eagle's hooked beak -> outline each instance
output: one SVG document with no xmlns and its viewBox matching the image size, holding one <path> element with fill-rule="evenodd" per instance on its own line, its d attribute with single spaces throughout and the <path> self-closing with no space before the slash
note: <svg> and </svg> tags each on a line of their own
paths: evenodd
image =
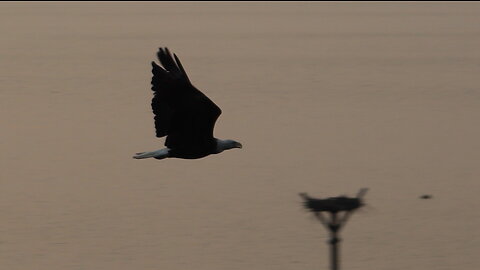
<svg viewBox="0 0 480 270">
<path fill-rule="evenodd" d="M 237 142 L 235 145 L 236 148 L 240 148 L 241 149 L 243 147 L 241 143 Z"/>
</svg>

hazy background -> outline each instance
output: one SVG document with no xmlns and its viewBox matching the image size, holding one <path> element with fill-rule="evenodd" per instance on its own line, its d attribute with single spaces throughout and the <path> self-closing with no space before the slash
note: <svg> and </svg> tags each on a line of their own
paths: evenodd
<svg viewBox="0 0 480 270">
<path fill-rule="evenodd" d="M 369 206 L 354 215 L 342 233 L 342 268 L 351 270 L 384 269 L 477 269 L 480 265 L 480 183 L 480 105 L 480 2 L 404 3 L 250 2 L 236 3 L 176 3 L 172 2 L 64 3 L 0 3 L 0 266 L 6 270 L 135 269 L 257 270 L 328 269 L 327 233 L 321 225 L 301 208 L 300 191 L 319 197 L 355 194 L 361 186 L 371 188 L 365 199 Z M 163 140 L 155 138 L 150 102 L 150 65 L 159 46 L 166 46 L 179 55 L 193 83 L 224 109 L 215 129 L 216 137 L 240 140 L 245 147 L 198 160 L 132 160 L 133 153 L 163 147 Z M 433 200 L 419 200 L 421 194 L 433 194 Z"/>
</svg>

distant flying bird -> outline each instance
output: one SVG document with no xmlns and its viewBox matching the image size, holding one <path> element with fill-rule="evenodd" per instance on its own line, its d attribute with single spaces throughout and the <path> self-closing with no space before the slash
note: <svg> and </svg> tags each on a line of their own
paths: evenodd
<svg viewBox="0 0 480 270">
<path fill-rule="evenodd" d="M 165 144 L 166 148 L 154 151 L 138 153 L 132 157 L 136 159 L 153 158 L 159 159 L 170 158 L 195 159 L 202 158 L 211 154 L 217 154 L 232 148 L 242 148 L 242 144 L 233 140 L 223 140 L 214 138 L 213 134 L 215 122 L 221 113 L 221 109 L 205 95 L 192 85 L 178 57 L 173 53 L 173 57 L 167 48 L 160 48 L 157 55 L 162 67 L 152 61 L 152 88 L 154 95 L 151 104 L 154 115 L 156 137 L 160 138 L 166 136 Z"/>
</svg>

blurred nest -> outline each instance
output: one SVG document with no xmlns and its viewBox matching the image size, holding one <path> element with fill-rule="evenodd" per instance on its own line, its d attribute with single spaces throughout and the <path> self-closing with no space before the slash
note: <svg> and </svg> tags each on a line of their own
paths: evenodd
<svg viewBox="0 0 480 270">
<path fill-rule="evenodd" d="M 319 199 L 310 197 L 305 193 L 301 193 L 300 195 L 304 200 L 303 204 L 306 209 L 312 212 L 325 212 L 336 213 L 342 211 L 351 211 L 359 208 L 363 206 L 364 204 L 359 195 L 357 198 L 352 198 L 344 196 L 333 197 L 324 199 Z"/>
</svg>

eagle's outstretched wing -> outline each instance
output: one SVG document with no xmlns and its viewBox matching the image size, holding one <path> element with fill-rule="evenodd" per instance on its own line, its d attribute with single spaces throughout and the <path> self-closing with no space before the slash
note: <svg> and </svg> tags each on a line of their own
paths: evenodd
<svg viewBox="0 0 480 270">
<path fill-rule="evenodd" d="M 191 149 L 191 151 L 200 150 L 206 147 L 210 147 L 214 141 L 213 134 L 214 126 L 217 119 L 221 113 L 221 109 L 206 96 L 192 85 L 178 57 L 174 53 L 173 57 L 167 48 L 160 48 L 157 54 L 161 67 L 152 61 L 152 73 L 153 75 L 151 83 L 154 94 L 151 105 L 154 114 L 156 134 L 157 138 L 167 136 L 165 143 L 166 146 L 172 149 Z"/>
</svg>

